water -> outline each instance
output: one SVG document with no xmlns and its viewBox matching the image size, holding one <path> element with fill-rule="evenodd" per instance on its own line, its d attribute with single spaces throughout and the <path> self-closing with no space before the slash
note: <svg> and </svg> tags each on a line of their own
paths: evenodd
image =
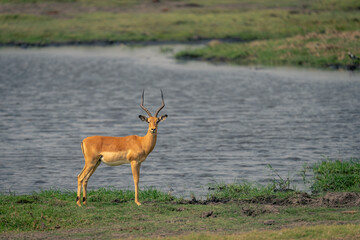
<svg viewBox="0 0 360 240">
<path fill-rule="evenodd" d="M 137 118 L 144 111 L 140 108 L 141 94 L 145 88 L 145 105 L 153 112 L 161 105 L 160 88 L 164 91 L 166 107 L 160 113 L 169 115 L 167 120 L 159 124 L 158 141 L 154 150 L 141 166 L 140 187 L 151 186 L 184 197 L 194 192 L 199 197 L 207 192 L 208 184 L 215 181 L 229 183 L 236 181 L 268 182 L 274 176 L 265 166 L 270 163 L 282 177 L 290 176 L 296 184 L 301 184 L 301 177 L 297 174 L 305 163 L 309 164 L 322 160 L 325 156 L 343 159 L 360 156 L 360 77 L 359 73 L 282 69 L 260 69 L 230 66 L 216 66 L 211 64 L 194 62 L 179 63 L 159 51 L 160 47 L 130 48 L 120 46 L 107 48 L 85 47 L 32 49 L 0 49 L 0 56 L 0 192 L 28 193 L 42 189 L 56 188 L 75 190 L 77 185 L 76 177 L 84 165 L 80 144 L 83 138 L 92 135 L 124 136 L 133 134 L 144 135 L 148 126 Z M 101 164 L 89 181 L 89 189 L 111 186 L 124 189 L 134 189 L 130 165 L 112 167 Z"/>
</svg>

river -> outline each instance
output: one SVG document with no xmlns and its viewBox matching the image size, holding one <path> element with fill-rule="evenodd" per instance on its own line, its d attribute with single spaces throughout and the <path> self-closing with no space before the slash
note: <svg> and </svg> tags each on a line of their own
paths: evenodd
<svg viewBox="0 0 360 240">
<path fill-rule="evenodd" d="M 145 105 L 153 112 L 161 105 L 160 89 L 163 89 L 166 107 L 160 113 L 169 115 L 167 119 L 159 124 L 157 146 L 141 166 L 140 188 L 153 187 L 178 196 L 187 196 L 193 193 L 198 196 L 204 196 L 210 183 L 219 182 L 229 183 L 247 181 L 264 184 L 277 177 L 266 167 L 269 163 L 283 178 L 290 177 L 293 183 L 302 188 L 300 172 L 305 164 L 311 165 L 327 157 L 345 159 L 360 156 L 360 73 L 303 69 L 238 67 L 197 62 L 180 62 L 173 59 L 171 50 L 180 46 L 154 46 L 130 48 L 125 46 L 110 47 L 56 47 L 24 49 L 8 48 L 0 49 L 0 192 L 28 193 L 51 188 L 76 191 L 78 174 L 84 165 L 80 144 L 83 138 L 93 135 L 121 136 L 146 134 L 147 124 L 139 120 L 138 115 L 144 113 L 140 106 L 142 90 L 145 89 Z M 114 167 L 101 164 L 89 181 L 89 189 L 112 186 L 123 189 L 134 189 L 130 165 Z"/>
</svg>

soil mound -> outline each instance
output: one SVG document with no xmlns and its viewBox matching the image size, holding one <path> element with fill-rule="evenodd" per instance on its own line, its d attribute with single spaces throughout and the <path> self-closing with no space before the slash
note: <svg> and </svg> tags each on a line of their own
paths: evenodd
<svg viewBox="0 0 360 240">
<path fill-rule="evenodd" d="M 360 206 L 360 193 L 348 192 L 330 192 L 320 199 L 319 200 L 321 204 L 327 206 L 331 207 L 350 206 Z"/>
<path fill-rule="evenodd" d="M 287 198 L 279 198 L 275 196 L 259 197 L 250 200 L 251 203 L 266 204 L 277 205 L 281 206 L 292 205 L 307 205 L 312 203 L 314 199 L 308 194 L 304 192 L 299 192 L 301 193 L 297 193 L 293 196 L 291 196 Z"/>
<path fill-rule="evenodd" d="M 328 192 L 325 196 L 321 197 L 315 197 L 303 192 L 302 193 L 298 193 L 293 196 L 287 198 L 281 199 L 268 197 L 266 198 L 254 199 L 250 202 L 254 203 L 269 204 L 281 206 L 296 205 L 303 205 L 324 206 L 331 207 L 354 206 L 360 206 L 360 193 L 352 192 Z"/>
</svg>

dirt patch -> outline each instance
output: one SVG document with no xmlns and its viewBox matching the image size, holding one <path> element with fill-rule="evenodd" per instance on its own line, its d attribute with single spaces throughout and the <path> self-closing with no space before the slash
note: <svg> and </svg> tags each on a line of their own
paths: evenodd
<svg viewBox="0 0 360 240">
<path fill-rule="evenodd" d="M 264 204 L 268 204 L 280 206 L 299 205 L 325 206 L 330 207 L 356 206 L 360 206 L 360 193 L 348 192 L 334 192 L 328 193 L 322 197 L 315 197 L 310 195 L 306 193 L 298 193 L 293 196 L 286 198 L 280 199 L 274 196 L 274 197 L 268 196 L 270 197 L 261 197 L 250 200 L 251 203 Z"/>
<path fill-rule="evenodd" d="M 320 197 L 315 197 L 308 194 L 304 192 L 301 192 L 286 198 L 279 198 L 276 196 L 257 197 L 252 199 L 246 200 L 238 200 L 238 201 L 226 199 L 219 199 L 215 197 L 205 200 L 197 200 L 195 197 L 190 200 L 183 200 L 176 203 L 183 204 L 197 204 L 201 205 L 216 204 L 223 204 L 231 202 L 258 204 L 277 206 L 295 206 L 304 205 L 317 206 L 338 207 L 347 206 L 345 207 L 356 206 L 360 206 L 360 193 L 348 192 L 336 192 L 328 193 L 324 196 Z"/>
<path fill-rule="evenodd" d="M 249 202 L 257 204 L 268 204 L 281 206 L 296 205 L 305 205 L 312 204 L 315 199 L 312 198 L 309 194 L 301 192 L 302 193 L 296 193 L 295 195 L 285 198 L 278 198 L 277 196 L 273 196 L 259 197 L 249 200 Z"/>
<path fill-rule="evenodd" d="M 200 217 L 202 218 L 217 217 L 216 214 L 215 215 L 213 211 L 208 211 L 210 212 L 203 212 Z"/>
</svg>

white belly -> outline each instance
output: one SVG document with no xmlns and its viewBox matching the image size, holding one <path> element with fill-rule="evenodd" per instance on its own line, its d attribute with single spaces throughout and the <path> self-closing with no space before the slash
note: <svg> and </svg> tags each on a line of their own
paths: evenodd
<svg viewBox="0 0 360 240">
<path fill-rule="evenodd" d="M 131 162 L 126 159 L 127 152 L 125 151 L 123 152 L 103 152 L 102 155 L 101 161 L 110 166 L 116 166 L 128 163 L 130 163 Z"/>
</svg>

